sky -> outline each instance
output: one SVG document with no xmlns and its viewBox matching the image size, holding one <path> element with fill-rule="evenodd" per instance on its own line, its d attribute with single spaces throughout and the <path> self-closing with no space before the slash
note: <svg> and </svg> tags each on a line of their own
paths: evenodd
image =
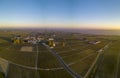
<svg viewBox="0 0 120 78">
<path fill-rule="evenodd" d="M 80 29 L 84 28 L 89 29 L 120 29 L 120 0 L 0 0 L 0 28 L 80 28 Z"/>
</svg>

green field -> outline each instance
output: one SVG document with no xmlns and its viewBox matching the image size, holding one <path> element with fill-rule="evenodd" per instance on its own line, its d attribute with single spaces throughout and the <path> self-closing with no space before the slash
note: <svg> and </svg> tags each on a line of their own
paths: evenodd
<svg viewBox="0 0 120 78">
<path fill-rule="evenodd" d="M 88 78 L 98 78 L 96 77 L 103 78 L 115 78 L 113 77 L 117 76 L 119 78 L 120 76 L 118 73 L 116 76 L 116 71 L 117 72 L 120 72 L 120 64 L 116 64 L 119 63 L 118 57 L 119 53 L 120 40 L 119 42 L 118 39 L 120 39 L 118 36 L 113 36 L 93 35 L 86 35 L 80 34 L 58 33 L 58 35 L 56 35 L 55 41 L 59 43 L 54 49 L 62 58 L 67 65 L 74 71 L 81 76 L 84 77 L 87 72 L 96 58 L 97 54 L 98 56 L 98 51 L 110 42 L 113 41 L 113 43 L 103 54 L 103 56 L 101 56 L 102 60 L 98 61 L 99 65 L 97 63 L 94 72 L 94 74 L 90 75 L 90 77 Z M 62 66 L 61 64 L 55 56 L 44 46 L 40 44 L 39 45 L 25 44 L 13 44 L 11 40 L 11 38 L 15 35 L 23 35 L 23 32 L 17 31 L 15 31 L 16 34 L 13 33 L 13 31 L 8 31 L 10 32 L 0 32 L 0 57 L 9 61 L 10 65 L 9 64 L 9 69 L 7 74 L 7 78 L 51 78 L 73 78 Z M 32 52 L 22 51 L 20 50 L 22 46 L 29 46 L 33 47 L 33 51 Z M 88 43 L 91 41 L 97 41 L 95 40 L 100 41 L 102 42 L 96 45 Z M 65 46 L 62 46 L 62 42 L 65 42 Z M 0 72 L 0 78 L 2 78 L 3 73 L 2 75 Z M 24 36 L 28 34 L 28 32 L 25 32 Z M 116 67 L 118 67 L 119 70 L 118 71 Z M 63 68 L 61 69 L 56 69 L 58 68 Z M 23 66 L 27 66 L 27 68 L 25 67 Z"/>
<path fill-rule="evenodd" d="M 14 45 L 11 44 L 9 47 L 7 47 L 1 51 L 0 52 L 0 57 L 4 58 L 5 59 L 11 61 L 9 62 L 13 62 L 19 64 L 30 66 L 34 66 L 35 62 L 36 53 L 34 52 L 29 53 L 27 52 L 22 52 L 20 51 L 20 47 L 21 45 L 18 46 Z M 18 60 L 19 60 L 19 61 L 18 62 Z"/>
<path fill-rule="evenodd" d="M 66 37 L 69 38 L 65 40 L 66 45 L 65 46 L 65 47 L 60 46 L 56 46 L 55 49 L 58 53 L 63 59 L 70 67 L 71 68 L 77 73 L 82 76 L 84 76 L 90 67 L 92 63 L 95 59 L 98 53 L 98 50 L 102 48 L 107 44 L 109 43 L 109 40 L 101 38 L 102 39 L 96 38 L 100 36 L 94 36 L 96 37 L 92 36 L 86 36 L 88 40 L 86 41 L 77 39 L 76 37 L 71 37 L 73 38 Z M 93 40 L 100 40 L 101 42 L 100 44 L 92 45 L 94 44 L 89 44 L 88 41 L 92 41 Z"/>
<path fill-rule="evenodd" d="M 40 78 L 38 77 L 47 78 L 54 78 L 52 77 L 57 78 L 59 75 L 59 78 L 65 78 L 63 77 L 72 78 L 72 77 L 67 71 L 63 69 L 53 70 L 44 70 L 45 69 L 52 69 L 62 67 L 60 63 L 58 61 L 55 56 L 51 55 L 53 54 L 51 53 L 42 45 L 41 45 L 21 44 L 17 45 L 12 43 L 11 40 L 11 35 L 10 33 L 6 33 L 0 32 L 0 57 L 5 59 L 9 61 L 10 63 L 6 78 L 17 78 L 15 77 L 20 78 Z M 33 48 L 33 52 L 21 52 L 20 50 L 22 46 L 32 46 Z M 34 67 L 34 69 L 28 68 L 27 68 L 23 66 Z M 38 51 L 38 61 L 36 61 L 37 53 Z M 38 69 L 35 69 L 36 63 Z M 2 74 L 0 74 L 0 78 L 2 78 Z M 16 65 L 21 65 L 24 67 L 19 66 Z M 44 69 L 42 70 L 38 70 L 40 69 Z M 38 45 L 38 50 L 37 48 Z M 18 32 L 17 34 L 19 34 Z M 61 75 L 62 74 L 64 75 Z"/>
<path fill-rule="evenodd" d="M 0 74 L 0 78 L 4 78 L 4 75 L 1 71 Z"/>
<path fill-rule="evenodd" d="M 65 71 L 67 70 L 58 70 L 54 71 L 38 71 L 40 75 L 41 78 L 74 78 L 69 74 L 67 74 L 69 73 Z M 47 74 L 47 75 L 46 76 L 46 74 Z"/>
<path fill-rule="evenodd" d="M 120 63 L 118 63 L 119 58 L 120 60 L 119 56 L 120 50 L 119 45 L 120 47 L 120 41 L 115 41 L 117 42 L 113 42 L 113 44 L 108 48 L 110 49 L 108 49 L 104 52 L 103 59 L 101 63 L 96 71 L 95 76 L 95 78 L 99 77 L 102 78 L 119 78 L 120 77 L 119 73 L 120 69 Z"/>
</svg>

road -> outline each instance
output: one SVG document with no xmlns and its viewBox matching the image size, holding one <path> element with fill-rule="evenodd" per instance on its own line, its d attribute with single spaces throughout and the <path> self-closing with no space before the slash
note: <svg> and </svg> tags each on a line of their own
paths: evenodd
<svg viewBox="0 0 120 78">
<path fill-rule="evenodd" d="M 110 47 L 108 46 L 110 46 L 112 42 L 109 42 L 109 43 L 99 50 L 98 49 L 98 54 L 96 58 L 87 72 L 84 77 L 85 78 L 87 78 L 90 73 L 97 62 L 100 56 L 104 51 L 105 50 L 108 48 Z"/>
<path fill-rule="evenodd" d="M 37 71 L 38 65 L 38 45 L 36 45 L 37 50 L 36 53 L 36 64 L 35 65 Z"/>
<path fill-rule="evenodd" d="M 4 59 L 0 57 L 0 61 L 3 61 L 7 63 L 15 65 L 19 67 L 28 69 L 37 70 L 35 69 L 39 70 L 43 70 L 47 71 L 52 70 L 58 70 L 65 69 L 61 67 L 57 68 L 39 68 L 35 66 L 36 67 L 22 65 L 23 64 L 18 64 L 8 60 Z M 36 61 L 36 63 L 37 63 L 37 62 Z"/>
<path fill-rule="evenodd" d="M 47 45 L 44 43 L 43 44 L 55 57 L 56 55 L 56 57 L 61 64 L 64 68 L 66 71 L 67 69 L 67 73 L 68 72 L 75 78 L 82 78 L 82 77 L 73 71 L 63 60 L 57 53 L 57 52 L 52 49 Z"/>
<path fill-rule="evenodd" d="M 119 71 L 118 73 L 119 69 L 120 59 L 120 54 L 119 52 L 117 63 L 115 74 L 115 78 L 119 78 L 118 77 Z"/>
<path fill-rule="evenodd" d="M 94 67 L 98 60 L 100 56 L 103 52 L 103 51 L 107 49 L 111 43 L 110 41 L 109 43 L 99 50 L 98 49 L 98 54 L 96 58 L 87 72 L 84 77 L 85 78 L 87 78 L 90 73 Z"/>
<path fill-rule="evenodd" d="M 36 55 L 36 66 L 35 64 L 36 68 L 36 76 L 39 78 L 40 78 L 40 76 L 38 72 L 38 52 L 39 54 L 38 43 L 36 46 L 37 50 Z"/>
</svg>

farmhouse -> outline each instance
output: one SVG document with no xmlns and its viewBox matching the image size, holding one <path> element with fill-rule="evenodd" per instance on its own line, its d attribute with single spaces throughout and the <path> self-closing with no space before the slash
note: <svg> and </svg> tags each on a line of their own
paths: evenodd
<svg viewBox="0 0 120 78">
<path fill-rule="evenodd" d="M 88 43 L 96 45 L 97 44 L 101 43 L 101 41 L 91 41 Z"/>
</svg>

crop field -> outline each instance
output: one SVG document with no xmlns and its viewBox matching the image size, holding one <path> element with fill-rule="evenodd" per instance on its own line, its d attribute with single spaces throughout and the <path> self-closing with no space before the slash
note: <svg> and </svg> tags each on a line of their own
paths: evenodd
<svg viewBox="0 0 120 78">
<path fill-rule="evenodd" d="M 38 61 L 39 59 L 38 63 L 38 67 L 43 68 L 54 68 L 61 67 L 61 65 L 58 61 L 55 56 L 51 55 L 53 54 L 49 52 L 45 47 L 41 45 L 42 46 L 39 46 L 38 52 L 39 50 L 38 57 Z"/>
<path fill-rule="evenodd" d="M 29 53 L 27 52 L 21 52 L 20 50 L 20 46 L 16 46 L 14 45 L 12 46 L 12 45 L 6 48 L 1 51 L 0 52 L 0 57 L 1 57 L 11 62 L 13 62 L 19 64 L 31 66 L 34 66 L 35 62 L 36 53 L 34 52 Z M 18 62 L 18 60 L 19 60 L 19 61 Z M 23 62 L 23 60 L 24 60 L 24 61 Z"/>
<path fill-rule="evenodd" d="M 49 71 L 49 70 L 48 71 L 44 70 L 39 70 L 40 68 L 45 69 L 49 69 L 60 67 L 62 66 L 60 64 L 53 55 L 49 52 L 48 51 L 46 48 L 41 45 L 39 45 L 38 48 L 38 56 L 37 67 L 39 71 L 38 71 L 35 69 L 30 69 L 32 68 L 28 69 L 28 67 L 26 70 L 26 67 L 22 67 L 12 64 L 9 65 L 9 69 L 8 73 L 7 78 L 17 78 L 15 77 L 20 78 L 39 78 L 39 76 L 40 74 L 40 77 L 45 78 L 47 78 L 49 76 L 50 78 L 55 77 L 57 78 L 58 74 L 60 78 L 61 77 L 67 76 L 65 77 L 70 78 L 71 78 L 73 77 L 69 74 L 68 73 L 68 72 L 62 69 L 58 70 L 53 70 Z M 36 47 L 35 47 L 33 52 L 27 53 L 29 52 L 21 52 L 16 50 L 20 49 L 21 45 L 20 45 L 16 47 L 14 45 L 14 49 L 16 49 L 15 51 L 10 48 L 11 52 L 8 51 L 10 50 L 2 51 L 5 53 L 3 54 L 1 50 L 1 57 L 5 58 L 7 61 L 7 59 L 13 62 L 14 63 L 21 64 L 19 65 L 30 66 L 35 67 L 36 65 Z M 60 73 L 63 73 L 63 75 L 60 75 Z M 48 72 L 48 75 L 45 74 Z M 53 75 L 53 76 L 51 75 L 52 73 Z M 41 74 L 38 73 L 40 72 Z M 7 56 L 6 54 L 7 52 Z"/>
<path fill-rule="evenodd" d="M 33 51 L 33 47 L 31 46 L 23 46 L 21 47 L 21 51 L 25 52 L 24 51 L 28 52 L 32 52 Z"/>
<path fill-rule="evenodd" d="M 43 78 L 49 78 L 47 77 L 51 78 L 55 77 L 56 78 L 59 76 L 61 78 L 61 77 L 64 78 L 64 76 L 68 78 L 72 78 L 72 77 L 67 71 L 63 69 L 61 65 L 53 55 L 42 45 L 38 45 L 24 44 L 16 45 L 12 43 L 11 42 L 6 40 L 6 38 L 9 39 L 11 38 L 7 36 L 7 37 L 3 35 L 1 35 L 2 37 L 0 39 L 0 57 L 5 59 L 10 62 L 9 67 L 7 74 L 7 77 L 5 78 L 17 78 L 15 77 L 20 78 L 39 78 L 39 76 Z M 29 46 L 33 47 L 33 48 L 32 52 L 22 51 L 21 53 L 21 47 L 23 47 L 24 46 Z M 0 77 L 1 78 L 2 78 L 2 74 L 3 75 L 1 72 Z M 61 68 L 57 70 L 56 68 L 60 68 L 59 67 Z M 62 73 L 63 75 L 60 74 Z M 37 54 L 38 52 L 38 56 Z M 36 58 L 37 57 L 39 58 Z M 54 75 L 51 75 L 52 74 Z"/>
<path fill-rule="evenodd" d="M 73 78 L 66 70 L 62 69 L 63 70 L 58 70 L 50 71 L 52 70 L 48 71 L 43 71 L 39 70 L 38 73 L 39 73 L 41 78 Z M 46 74 L 47 74 L 47 75 L 46 76 Z"/>
<path fill-rule="evenodd" d="M 4 78 L 4 75 L 1 71 L 0 74 L 0 78 Z"/>
<path fill-rule="evenodd" d="M 84 76 L 90 67 L 92 63 L 96 57 L 98 53 L 98 49 L 99 50 L 105 46 L 107 43 L 108 45 L 109 40 L 103 39 L 97 39 L 98 40 L 102 41 L 101 42 L 101 43 L 94 45 L 87 42 L 90 41 L 97 40 L 96 39 L 96 37 L 91 37 L 91 36 L 87 38 L 88 40 L 86 41 L 77 39 L 73 37 L 64 41 L 67 42 L 64 44 L 67 44 L 63 47 L 64 46 L 56 46 L 55 49 L 56 51 L 69 66 L 71 68 L 77 73 L 81 75 L 82 76 Z"/>
<path fill-rule="evenodd" d="M 23 68 L 20 67 L 12 64 L 10 64 L 9 67 L 9 69 L 7 73 L 7 77 L 5 78 L 17 78 L 15 77 L 20 78 L 37 78 L 36 71 L 36 70 L 29 69 Z"/>
<path fill-rule="evenodd" d="M 110 48 L 108 49 L 104 52 L 102 61 L 100 65 L 99 65 L 97 70 L 96 71 L 94 76 L 95 78 L 99 77 L 102 78 L 120 78 L 119 71 L 120 73 L 120 60 L 119 62 L 120 58 L 120 50 L 119 45 L 120 47 L 120 41 L 118 41 L 114 42 L 111 46 L 112 47 L 108 47 Z"/>
<path fill-rule="evenodd" d="M 20 78 L 42 78 L 40 77 L 45 78 L 49 78 L 47 77 L 52 78 L 63 78 L 65 77 L 70 78 L 74 78 L 67 72 L 65 72 L 67 71 L 63 69 L 59 70 L 38 70 L 40 69 L 37 70 L 24 68 L 14 65 L 10 65 L 10 67 L 8 73 L 7 78 L 17 78 L 15 77 Z"/>
<path fill-rule="evenodd" d="M 6 33 L 0 32 L 0 57 L 8 61 L 9 63 L 9 68 L 7 72 L 7 76 L 6 78 L 46 78 L 73 78 L 73 76 L 69 73 L 64 68 L 53 53 L 49 51 L 46 47 L 41 44 L 13 44 L 11 41 L 12 36 L 14 35 L 13 32 Z M 112 40 L 112 38 L 108 38 L 104 36 L 99 36 L 85 35 L 79 34 L 75 35 L 69 34 L 58 34 L 55 39 L 56 42 L 61 43 L 55 46 L 57 47 L 53 48 L 55 51 L 70 68 L 76 73 L 83 77 L 84 77 L 87 72 L 96 58 L 97 54 L 98 56 L 98 51 L 106 45 Z M 104 77 L 104 74 L 100 73 L 103 72 L 106 67 L 104 67 L 105 62 L 107 63 L 108 58 L 112 57 L 113 54 L 109 57 L 106 50 L 104 55 L 106 60 L 107 61 L 103 60 L 102 67 L 99 68 L 102 68 L 98 70 L 97 69 L 94 77 L 96 77 L 98 76 L 103 78 L 108 77 L 106 76 Z M 102 42 L 98 44 L 94 44 L 88 43 L 92 41 L 100 41 Z M 22 50 L 21 52 L 21 48 L 26 46 L 31 50 Z M 17 34 L 22 34 L 24 33 L 17 32 Z M 111 47 L 110 52 L 112 52 L 111 48 L 112 49 L 115 49 Z M 65 45 L 64 46 L 62 45 L 63 41 Z M 1 77 L 4 74 L 0 74 Z M 114 60 L 114 58 L 110 59 L 113 60 Z M 117 39 L 116 37 L 113 39 Z M 106 72 L 108 70 L 107 68 Z M 118 61 L 113 61 L 116 62 Z M 26 34 L 28 34 L 27 32 Z M 116 58 L 118 58 L 117 56 Z M 114 64 L 113 66 L 115 66 Z M 118 67 L 120 67 L 119 65 Z M 120 71 L 119 69 L 118 71 Z"/>
<path fill-rule="evenodd" d="M 35 67 L 36 65 L 36 47 L 33 49 L 35 49 L 34 51 L 29 53 L 27 52 L 20 52 L 20 50 L 19 50 L 21 45 L 19 46 L 14 46 L 14 49 L 12 48 L 5 50 L 1 51 L 0 54 L 1 57 L 14 63 L 26 66 Z M 40 45 L 39 44 L 38 53 L 38 57 L 37 66 L 38 70 L 40 68 L 45 69 L 49 69 L 61 67 L 61 65 L 53 55 L 44 47 Z M 37 78 L 35 73 L 35 70 L 28 69 L 19 67 L 13 64 L 12 64 L 8 67 L 10 67 L 9 70 L 11 71 L 7 72 L 10 74 L 8 74 L 8 78 L 16 78 L 18 76 L 21 78 L 23 77 L 28 78 Z M 60 76 L 63 77 L 65 74 L 68 78 L 71 78 L 71 75 L 68 74 L 67 71 L 60 69 L 62 70 L 54 71 L 56 70 L 52 70 L 50 71 L 51 75 L 53 72 L 53 76 L 55 75 L 57 77 L 60 71 L 61 72 L 64 74 L 64 75 Z M 45 76 L 46 72 L 45 70 L 40 70 L 39 72 L 43 73 L 40 75 L 46 78 L 46 76 L 48 77 L 48 75 L 46 75 Z M 19 75 L 15 75 L 15 73 L 18 74 Z M 26 73 L 24 72 L 28 72 L 28 74 Z M 50 76 L 49 72 L 48 73 Z M 13 71 L 14 73 L 12 73 Z"/>
</svg>

